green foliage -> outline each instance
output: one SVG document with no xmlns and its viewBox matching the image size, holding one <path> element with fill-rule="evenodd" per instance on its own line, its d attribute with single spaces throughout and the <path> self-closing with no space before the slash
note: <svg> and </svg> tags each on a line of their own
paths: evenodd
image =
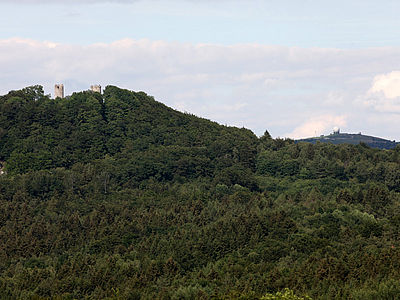
<svg viewBox="0 0 400 300">
<path fill-rule="evenodd" d="M 305 300 L 309 299 L 311 300 L 311 298 L 307 296 L 302 297 L 296 296 L 292 290 L 285 288 L 282 292 L 278 292 L 274 294 L 267 294 L 259 299 L 262 300 Z"/>
<path fill-rule="evenodd" d="M 297 143 L 291 140 L 272 139 L 267 131 L 259 140 L 251 131 L 225 126 L 168 108 L 142 92 L 133 92 L 110 86 L 105 89 L 104 95 L 88 92 L 76 93 L 64 99 L 49 100 L 39 85 L 0 96 L 0 163 L 5 165 L 7 173 L 0 177 L 0 299 L 311 299 L 306 294 L 316 299 L 393 299 L 399 294 L 400 266 L 400 243 L 398 232 L 400 228 L 399 149 L 379 150 L 361 146 Z"/>
</svg>

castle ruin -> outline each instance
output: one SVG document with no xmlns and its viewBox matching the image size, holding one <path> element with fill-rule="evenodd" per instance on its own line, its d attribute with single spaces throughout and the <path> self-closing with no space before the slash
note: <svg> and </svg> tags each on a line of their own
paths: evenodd
<svg viewBox="0 0 400 300">
<path fill-rule="evenodd" d="M 55 87 L 54 98 L 61 97 L 59 98 L 64 98 L 64 85 L 62 84 L 55 84 Z"/>
<path fill-rule="evenodd" d="M 64 85 L 62 84 L 55 84 L 54 97 L 55 99 L 59 97 L 60 98 L 64 98 Z M 101 85 L 91 85 L 90 87 L 90 91 L 100 93 L 101 95 Z"/>
<path fill-rule="evenodd" d="M 99 85 L 91 85 L 90 88 L 91 91 L 100 93 L 101 95 L 101 86 Z"/>
</svg>

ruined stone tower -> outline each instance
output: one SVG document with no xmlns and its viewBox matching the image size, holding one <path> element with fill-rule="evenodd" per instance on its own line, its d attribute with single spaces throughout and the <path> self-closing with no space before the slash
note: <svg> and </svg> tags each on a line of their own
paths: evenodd
<svg viewBox="0 0 400 300">
<path fill-rule="evenodd" d="M 61 97 L 59 98 L 64 98 L 64 85 L 62 84 L 55 84 L 55 89 L 54 98 Z"/>
<path fill-rule="evenodd" d="M 90 88 L 91 91 L 100 93 L 101 95 L 101 86 L 99 85 L 91 85 Z"/>
</svg>

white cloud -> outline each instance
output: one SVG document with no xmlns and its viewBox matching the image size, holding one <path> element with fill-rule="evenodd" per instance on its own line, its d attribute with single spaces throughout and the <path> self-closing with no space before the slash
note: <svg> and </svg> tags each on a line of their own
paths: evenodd
<svg viewBox="0 0 400 300">
<path fill-rule="evenodd" d="M 331 115 L 323 115 L 311 118 L 293 130 L 291 133 L 287 134 L 287 136 L 294 139 L 305 138 L 309 137 L 318 136 L 327 132 L 327 130 L 333 129 L 335 127 L 341 127 L 346 126 L 347 122 L 346 120 L 346 116 L 343 115 L 339 116 Z"/>
<path fill-rule="evenodd" d="M 346 98 L 343 92 L 335 91 L 330 91 L 326 96 L 326 97 L 324 100 L 324 104 L 331 106 L 340 106 L 344 104 L 346 100 L 345 98 Z"/>
<path fill-rule="evenodd" d="M 400 98 L 386 98 L 383 93 L 378 93 L 372 94 L 372 95 L 368 93 L 366 97 L 362 97 L 362 102 L 366 107 L 370 107 L 374 110 L 381 113 L 400 113 Z"/>
<path fill-rule="evenodd" d="M 371 88 L 371 79 L 377 74 L 386 74 L 378 83 L 396 77 L 387 73 L 394 69 L 393 61 L 400 61 L 400 48 L 384 48 L 357 50 L 288 47 L 253 44 L 223 45 L 182 43 L 159 41 L 125 39 L 109 43 L 100 43 L 83 46 L 14 38 L 0 41 L 0 94 L 34 84 L 43 84 L 47 93 L 53 92 L 54 83 L 64 83 L 67 94 L 88 88 L 92 84 L 98 83 L 104 86 L 110 84 L 133 90 L 142 90 L 154 96 L 157 100 L 179 109 L 226 124 L 248 127 L 260 135 L 267 129 L 274 136 L 282 136 L 289 131 L 291 137 L 302 137 L 321 133 L 335 126 L 341 126 L 346 119 L 347 128 L 368 133 L 370 124 L 363 122 L 368 114 L 374 113 L 352 100 Z M 380 90 L 371 92 L 372 105 L 377 105 L 378 95 L 385 98 L 386 107 L 381 107 L 382 111 L 392 110 L 398 98 L 386 98 L 384 92 L 390 90 L 393 95 L 396 87 L 391 83 Z M 392 136 L 396 134 L 393 128 L 399 127 L 400 123 L 392 120 L 393 126 L 374 124 L 373 128 L 383 130 L 381 136 Z M 324 115 L 324 119 L 314 117 L 304 124 L 304 116 Z M 367 66 L 371 60 L 376 63 Z"/>
<path fill-rule="evenodd" d="M 395 98 L 400 97 L 400 71 L 392 71 L 392 72 L 375 76 L 372 86 L 369 92 L 374 93 L 383 92 L 386 98 L 390 99 L 394 99 Z"/>
<path fill-rule="evenodd" d="M 400 71 L 393 71 L 389 73 L 376 75 L 373 80 L 371 88 L 367 92 L 364 96 L 360 97 L 359 101 L 366 106 L 370 107 L 379 112 L 390 113 L 400 113 Z"/>
</svg>

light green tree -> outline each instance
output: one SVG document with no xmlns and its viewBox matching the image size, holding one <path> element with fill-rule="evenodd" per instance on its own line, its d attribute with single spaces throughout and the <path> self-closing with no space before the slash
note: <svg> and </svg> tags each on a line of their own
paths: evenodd
<svg viewBox="0 0 400 300">
<path fill-rule="evenodd" d="M 269 293 L 260 298 L 262 299 L 260 300 L 310 300 L 313 299 L 306 295 L 307 296 L 299 296 L 295 295 L 293 291 L 287 288 L 286 287 L 283 291 L 272 294 Z"/>
</svg>

